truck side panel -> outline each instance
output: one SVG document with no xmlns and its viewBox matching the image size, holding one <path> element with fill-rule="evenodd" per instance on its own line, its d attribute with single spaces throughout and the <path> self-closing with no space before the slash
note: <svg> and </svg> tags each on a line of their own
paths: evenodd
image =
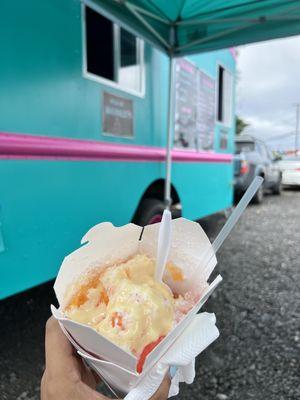
<svg viewBox="0 0 300 400">
<path fill-rule="evenodd" d="M 77 0 L 29 0 L 15 3 L 8 0 L 2 0 L 0 8 L 0 51 L 2 56 L 0 66 L 0 132 L 6 132 L 57 137 L 149 146 L 165 146 L 167 130 L 168 78 L 168 61 L 166 57 L 149 46 L 145 45 L 146 92 L 144 97 L 138 97 L 85 78 L 82 74 L 82 62 L 83 58 L 82 37 L 81 2 Z M 120 226 L 130 221 L 144 192 L 151 183 L 165 176 L 165 162 L 82 161 L 34 159 L 17 159 L 12 158 L 0 160 L 0 298 L 19 292 L 54 277 L 64 256 L 77 247 L 83 234 L 94 224 L 108 220 Z M 232 163 L 175 162 L 173 166 L 173 184 L 177 190 L 183 206 L 183 216 L 193 219 L 230 207 L 232 192 Z M 132 100 L 134 112 L 134 139 L 110 137 L 102 134 L 102 99 L 104 91 Z M 214 55 L 196 56 L 191 60 L 212 75 L 216 73 L 216 59 L 220 60 L 233 70 L 234 63 L 228 51 L 219 51 Z M 219 151 L 218 126 L 216 125 L 215 151 Z M 233 131 L 229 131 L 228 137 L 231 144 Z M 232 148 L 230 144 L 226 152 L 230 152 Z"/>
</svg>

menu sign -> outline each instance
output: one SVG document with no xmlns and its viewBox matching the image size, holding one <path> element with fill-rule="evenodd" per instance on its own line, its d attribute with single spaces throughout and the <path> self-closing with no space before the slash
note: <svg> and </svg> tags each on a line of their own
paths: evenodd
<svg viewBox="0 0 300 400">
<path fill-rule="evenodd" d="M 103 96 L 103 128 L 104 134 L 116 136 L 133 138 L 133 104 L 132 100 L 113 95 L 104 91 Z"/>
<path fill-rule="evenodd" d="M 187 148 L 201 150 L 213 149 L 214 138 L 215 116 L 215 80 L 214 80 L 187 60 L 183 59 L 179 59 L 176 64 L 175 120 L 174 139 L 174 145 L 178 148 Z"/>
<path fill-rule="evenodd" d="M 213 148 L 214 139 L 215 117 L 215 80 L 214 80 L 202 71 L 198 70 L 197 98 L 197 104 L 196 143 L 197 149 L 201 149 L 206 150 Z"/>
<path fill-rule="evenodd" d="M 195 90 L 197 82 L 197 68 L 185 59 L 179 59 L 176 63 L 175 68 L 176 84 L 175 97 L 176 95 L 175 111 L 174 145 L 178 148 L 195 148 L 196 116 L 196 90 Z"/>
</svg>

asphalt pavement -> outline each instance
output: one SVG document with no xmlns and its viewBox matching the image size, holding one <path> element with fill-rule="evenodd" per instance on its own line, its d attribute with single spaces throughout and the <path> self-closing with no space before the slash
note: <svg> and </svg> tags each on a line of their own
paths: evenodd
<svg viewBox="0 0 300 400">
<path fill-rule="evenodd" d="M 205 351 L 197 360 L 197 373 L 195 381 L 192 385 L 183 385 L 178 400 L 293 400 L 300 399 L 300 207 L 300 190 L 283 191 L 282 196 L 266 196 L 264 203 L 259 206 L 250 206 L 220 251 L 218 258 L 219 262 L 215 272 L 221 274 L 224 280 L 205 306 L 205 310 L 216 314 L 221 337 Z M 56 301 L 52 290 L 53 281 L 39 287 L 0 302 L 0 400 L 39 400 L 39 386 L 44 364 L 44 326 L 50 311 L 48 305 Z M 224 216 L 218 215 L 200 222 L 211 238 L 215 237 L 225 220 Z"/>
</svg>

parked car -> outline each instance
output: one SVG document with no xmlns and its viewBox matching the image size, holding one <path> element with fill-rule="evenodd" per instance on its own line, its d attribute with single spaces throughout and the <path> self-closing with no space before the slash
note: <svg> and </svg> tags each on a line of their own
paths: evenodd
<svg viewBox="0 0 300 400">
<path fill-rule="evenodd" d="M 283 158 L 283 160 L 279 162 L 279 167 L 282 172 L 282 184 L 285 185 L 296 186 L 300 185 L 300 156 L 295 156 L 291 157 L 287 157 Z"/>
<path fill-rule="evenodd" d="M 264 142 L 254 137 L 247 135 L 241 135 L 235 139 L 234 176 L 235 174 L 234 184 L 235 194 L 239 196 L 245 192 L 253 180 L 257 176 L 262 176 L 264 179 L 264 183 L 257 192 L 252 201 L 257 204 L 262 202 L 265 189 L 266 190 L 270 190 L 275 194 L 279 195 L 281 193 L 282 183 L 282 174 L 278 164 L 279 158 L 272 156 L 269 150 Z"/>
</svg>

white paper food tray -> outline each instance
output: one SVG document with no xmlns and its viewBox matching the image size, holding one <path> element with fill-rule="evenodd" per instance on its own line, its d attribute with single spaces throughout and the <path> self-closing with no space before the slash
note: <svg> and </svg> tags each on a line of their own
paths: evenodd
<svg viewBox="0 0 300 400">
<path fill-rule="evenodd" d="M 52 305 L 52 312 L 55 318 L 58 319 L 69 339 L 81 354 L 105 379 L 113 387 L 125 393 L 129 392 L 138 382 L 156 363 L 192 321 L 193 317 L 199 310 L 222 279 L 220 275 L 208 286 L 207 281 L 210 274 L 217 262 L 210 241 L 198 223 L 180 218 L 172 221 L 172 241 L 168 260 L 182 269 L 184 276 L 184 281 L 172 281 L 172 277 L 166 274 L 164 279 L 174 292 L 182 294 L 191 289 L 201 293 L 201 297 L 198 302 L 181 321 L 156 347 L 147 357 L 141 374 L 136 373 L 137 358 L 101 335 L 92 328 L 65 318 L 62 311 L 68 300 L 64 297 L 69 287 L 82 275 L 86 273 L 91 269 L 105 267 L 127 259 L 139 253 L 146 254 L 152 258 L 156 258 L 157 243 L 159 224 L 149 225 L 144 228 L 131 224 L 120 227 L 115 227 L 110 223 L 102 223 L 95 226 L 81 240 L 82 246 L 66 257 L 61 266 L 54 287 L 60 307 L 59 311 Z"/>
</svg>

